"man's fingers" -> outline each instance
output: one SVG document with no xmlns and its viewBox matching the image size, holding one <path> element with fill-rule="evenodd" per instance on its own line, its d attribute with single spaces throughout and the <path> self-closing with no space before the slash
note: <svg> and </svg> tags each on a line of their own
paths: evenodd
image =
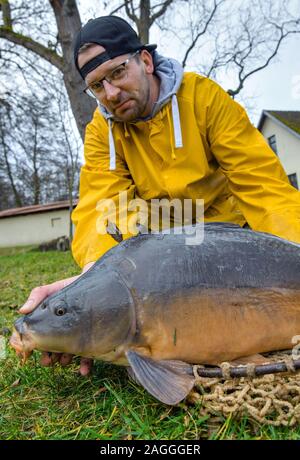
<svg viewBox="0 0 300 460">
<path fill-rule="evenodd" d="M 58 362 L 63 366 L 66 366 L 71 363 L 72 359 L 73 359 L 73 355 L 65 353 L 59 353 L 43 352 L 40 361 L 41 365 L 47 367 L 51 366 Z"/>
<path fill-rule="evenodd" d="M 51 365 L 52 365 L 52 356 L 51 358 L 52 353 L 44 352 L 43 352 L 40 359 L 40 364 L 47 367 Z"/>
<path fill-rule="evenodd" d="M 60 363 L 62 366 L 66 366 L 70 364 L 73 358 L 73 355 L 65 353 L 63 353 L 60 357 Z"/>
<path fill-rule="evenodd" d="M 52 354 L 51 358 L 53 366 L 56 362 L 60 361 L 62 354 L 60 353 L 52 353 L 51 356 Z"/>
<path fill-rule="evenodd" d="M 93 359 L 87 358 L 81 358 L 80 369 L 80 374 L 84 376 L 88 375 L 91 371 L 93 364 Z"/>
<path fill-rule="evenodd" d="M 43 352 L 41 356 L 40 363 L 42 366 L 49 367 L 53 365 L 58 362 L 63 366 L 69 365 L 72 361 L 73 355 L 65 353 L 59 353 Z M 93 364 L 93 359 L 87 358 L 81 358 L 80 369 L 80 374 L 84 376 L 88 375 L 91 371 Z"/>
<path fill-rule="evenodd" d="M 44 285 L 46 286 L 37 287 L 32 290 L 28 299 L 23 306 L 19 309 L 19 313 L 23 314 L 27 314 L 34 310 L 39 303 L 46 297 L 49 295 L 48 292 L 48 285 Z"/>
<path fill-rule="evenodd" d="M 43 352 L 41 356 L 40 363 L 43 366 L 47 367 L 51 366 L 58 361 L 61 355 L 62 354 L 57 353 L 45 352 Z"/>
<path fill-rule="evenodd" d="M 66 286 L 70 284 L 77 279 L 80 275 L 72 277 L 52 283 L 52 284 L 42 286 L 34 288 L 31 292 L 28 299 L 23 306 L 19 309 L 19 313 L 23 314 L 27 314 L 34 310 L 37 306 L 39 304 L 47 297 L 52 294 L 62 289 Z"/>
</svg>

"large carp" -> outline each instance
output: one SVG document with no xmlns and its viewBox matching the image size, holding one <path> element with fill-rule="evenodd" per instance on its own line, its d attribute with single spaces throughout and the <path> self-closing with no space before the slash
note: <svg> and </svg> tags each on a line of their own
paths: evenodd
<svg viewBox="0 0 300 460">
<path fill-rule="evenodd" d="M 18 351 L 28 352 L 34 349 L 45 351 L 64 352 L 98 359 L 127 366 L 137 381 L 159 400 L 168 404 L 175 404 L 186 396 L 194 384 L 191 363 L 213 364 L 248 356 L 258 353 L 293 348 L 292 338 L 300 333 L 300 246 L 271 235 L 252 231 L 228 224 L 206 224 L 203 243 L 195 246 L 186 245 L 186 234 L 155 234 L 141 235 L 124 241 L 112 249 L 96 262 L 92 268 L 70 285 L 45 300 L 31 313 L 17 320 L 11 343 Z"/>
</svg>

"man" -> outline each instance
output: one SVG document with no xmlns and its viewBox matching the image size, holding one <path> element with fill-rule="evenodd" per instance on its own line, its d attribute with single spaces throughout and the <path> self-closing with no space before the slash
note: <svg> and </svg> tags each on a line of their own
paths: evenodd
<svg viewBox="0 0 300 460">
<path fill-rule="evenodd" d="M 261 135 L 251 124 L 243 108 L 235 102 L 215 82 L 194 73 L 184 73 L 178 61 L 160 56 L 155 49 L 157 45 L 142 45 L 133 29 L 121 18 L 109 16 L 89 21 L 78 34 L 75 45 L 75 64 L 86 84 L 86 92 L 96 99 L 98 104 L 93 119 L 86 129 L 85 146 L 85 162 L 81 172 L 80 197 L 79 203 L 73 214 L 76 231 L 72 248 L 74 257 L 85 273 L 101 255 L 118 243 L 108 234 L 100 234 L 97 228 L 98 211 L 97 204 L 101 200 L 111 198 L 117 205 L 117 198 L 120 192 L 127 192 L 128 199 L 138 196 L 149 202 L 153 198 L 190 199 L 193 203 L 199 198 L 204 199 L 205 221 L 229 221 L 243 226 L 247 223 L 254 230 L 272 233 L 300 244 L 300 193 L 290 185 L 280 163 Z M 20 312 L 29 313 L 44 298 L 78 278 L 74 277 L 34 289 Z M 62 364 L 67 364 L 72 357 L 43 354 L 42 363 L 48 365 L 59 359 Z M 90 371 L 91 360 L 82 360 L 81 371 L 84 375 Z"/>
</svg>

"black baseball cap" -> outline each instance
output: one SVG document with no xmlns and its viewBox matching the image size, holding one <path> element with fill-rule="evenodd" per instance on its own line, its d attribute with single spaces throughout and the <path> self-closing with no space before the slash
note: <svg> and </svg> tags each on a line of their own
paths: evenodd
<svg viewBox="0 0 300 460">
<path fill-rule="evenodd" d="M 149 44 L 143 45 L 140 41 L 138 36 L 134 30 L 126 21 L 119 17 L 115 16 L 104 16 L 98 18 L 89 20 L 85 26 L 80 30 L 75 39 L 74 44 L 74 59 L 76 67 L 83 79 L 87 76 L 86 75 L 104 62 L 120 55 L 134 52 L 145 49 L 151 53 L 158 46 L 155 44 Z M 101 53 L 89 61 L 80 69 L 78 65 L 78 51 L 85 43 L 93 43 L 101 45 L 105 48 L 105 52 Z"/>
</svg>

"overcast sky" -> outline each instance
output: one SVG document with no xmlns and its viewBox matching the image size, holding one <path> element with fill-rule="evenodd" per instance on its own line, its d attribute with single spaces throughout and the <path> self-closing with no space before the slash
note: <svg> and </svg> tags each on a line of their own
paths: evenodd
<svg viewBox="0 0 300 460">
<path fill-rule="evenodd" d="M 249 97 L 256 96 L 252 103 L 255 105 L 255 111 L 251 111 L 251 119 L 256 125 L 262 110 L 300 110 L 300 36 L 295 36 L 287 41 L 281 50 L 279 56 L 275 62 L 271 64 L 265 69 L 250 77 L 245 88 L 244 96 Z"/>
<path fill-rule="evenodd" d="M 246 107 L 249 116 L 254 125 L 257 126 L 262 110 L 300 110 L 300 34 L 288 37 L 280 49 L 278 54 L 265 69 L 259 71 L 248 78 L 245 83 L 245 86 L 240 95 L 236 96 L 236 100 Z M 226 90 L 235 85 L 227 78 L 216 81 Z M 168 49 L 165 53 L 174 58 L 174 50 Z M 186 70 L 190 70 L 187 65 Z"/>
<path fill-rule="evenodd" d="M 256 73 L 247 80 L 241 95 L 236 98 L 241 104 L 245 105 L 251 120 L 257 126 L 262 110 L 300 110 L 300 35 L 289 36 L 281 47 L 277 56 L 267 68 Z M 100 10 L 98 3 L 93 0 L 84 0 L 81 4 L 81 8 L 83 22 L 92 17 L 100 16 L 108 13 Z M 172 43 L 169 48 L 164 40 L 163 45 L 163 54 L 176 58 L 176 48 Z M 151 28 L 151 38 L 150 42 L 159 43 L 159 37 L 156 33 L 155 28 Z M 231 81 L 218 81 L 226 90 L 233 86 Z M 300 10 L 300 0 L 289 0 L 295 7 L 295 11 Z M 187 66 L 186 70 L 190 70 Z"/>
</svg>

